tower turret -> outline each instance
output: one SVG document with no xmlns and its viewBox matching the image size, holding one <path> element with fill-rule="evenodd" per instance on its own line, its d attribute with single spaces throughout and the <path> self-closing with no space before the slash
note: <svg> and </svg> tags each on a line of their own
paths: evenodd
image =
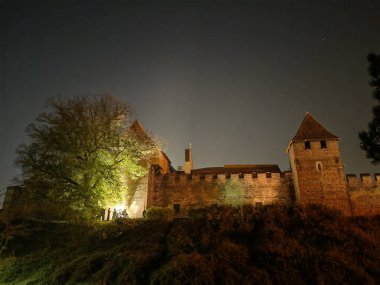
<svg viewBox="0 0 380 285">
<path fill-rule="evenodd" d="M 312 117 L 310 113 L 306 113 L 305 117 L 302 122 L 296 134 L 290 142 L 287 149 L 292 170 L 295 191 L 296 201 L 303 204 L 317 203 L 341 210 L 344 214 L 351 215 L 351 210 L 347 190 L 343 167 L 340 159 L 339 138 L 330 132 Z"/>
</svg>

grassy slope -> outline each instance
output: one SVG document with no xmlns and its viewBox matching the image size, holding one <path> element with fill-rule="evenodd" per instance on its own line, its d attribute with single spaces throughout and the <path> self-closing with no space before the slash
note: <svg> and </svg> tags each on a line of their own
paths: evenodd
<svg viewBox="0 0 380 285">
<path fill-rule="evenodd" d="M 296 207 L 265 207 L 258 209 L 247 206 L 238 209 L 227 207 L 210 208 L 194 212 L 191 219 L 168 221 L 132 220 L 92 225 L 79 225 L 64 223 L 26 222 L 30 233 L 27 237 L 17 237 L 10 242 L 9 247 L 0 260 L 0 284 L 250 284 L 254 283 L 265 284 L 380 284 L 380 217 L 347 219 L 330 210 L 314 206 L 304 209 Z"/>
</svg>

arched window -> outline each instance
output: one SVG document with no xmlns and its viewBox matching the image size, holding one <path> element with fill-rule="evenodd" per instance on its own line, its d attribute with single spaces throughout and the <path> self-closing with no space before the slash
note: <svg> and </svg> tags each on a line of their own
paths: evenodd
<svg viewBox="0 0 380 285">
<path fill-rule="evenodd" d="M 316 165 L 316 169 L 319 171 L 323 170 L 322 169 L 322 163 L 321 162 L 317 162 Z"/>
</svg>

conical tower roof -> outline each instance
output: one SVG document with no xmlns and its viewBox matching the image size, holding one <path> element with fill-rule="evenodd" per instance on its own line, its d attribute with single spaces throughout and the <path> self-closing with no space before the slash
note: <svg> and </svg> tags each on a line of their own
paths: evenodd
<svg viewBox="0 0 380 285">
<path fill-rule="evenodd" d="M 333 134 L 325 128 L 317 121 L 313 118 L 309 112 L 307 112 L 296 134 L 291 141 L 317 140 L 326 139 L 339 139 L 339 137 Z"/>
</svg>

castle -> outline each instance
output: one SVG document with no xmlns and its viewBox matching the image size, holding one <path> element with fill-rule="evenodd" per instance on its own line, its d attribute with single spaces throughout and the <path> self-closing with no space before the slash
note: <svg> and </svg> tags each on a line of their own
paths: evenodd
<svg viewBox="0 0 380 285">
<path fill-rule="evenodd" d="M 281 171 L 278 165 L 225 165 L 221 167 L 213 167 L 193 169 L 192 148 L 185 149 L 185 162 L 183 170 L 176 170 L 172 167 L 171 162 L 167 155 L 161 150 L 148 164 L 148 174 L 137 180 L 130 180 L 126 182 L 129 190 L 129 195 L 122 203 L 121 207 L 127 209 L 130 217 L 138 218 L 143 216 L 144 210 L 153 206 L 162 207 L 173 207 L 177 216 L 184 216 L 192 209 L 207 206 L 225 204 L 237 205 L 250 204 L 257 206 L 272 204 L 281 204 L 290 205 L 294 203 L 305 204 L 322 204 L 340 211 L 346 216 L 363 216 L 380 215 L 380 173 L 375 174 L 374 178 L 369 174 L 361 174 L 359 179 L 354 175 L 344 175 L 344 167 L 340 159 L 339 138 L 330 132 L 312 117 L 308 112 L 302 122 L 296 134 L 287 146 L 286 151 L 289 157 L 291 167 L 291 171 Z M 5 198 L 3 208 L 10 207 L 12 200 L 22 191 L 16 191 L 19 186 L 9 186 Z M 140 137 L 147 136 L 141 124 L 137 120 L 130 128 Z"/>
<path fill-rule="evenodd" d="M 185 150 L 185 164 L 183 170 L 175 171 L 167 155 L 162 151 L 150 162 L 148 175 L 136 181 L 131 181 L 129 185 L 131 196 L 127 199 L 126 206 L 131 217 L 141 217 L 145 209 L 153 206 L 164 207 L 173 207 L 176 215 L 185 215 L 190 209 L 212 205 L 229 204 L 236 205 L 249 203 L 258 206 L 277 203 L 289 205 L 293 203 L 307 204 L 312 203 L 322 204 L 341 211 L 346 216 L 364 216 L 380 214 L 380 173 L 375 175 L 375 179 L 369 174 L 361 174 L 359 179 L 354 175 L 344 175 L 344 167 L 340 158 L 339 137 L 331 133 L 312 117 L 310 113 L 307 113 L 294 137 L 289 143 L 286 149 L 290 161 L 291 171 L 282 172 L 277 165 L 225 165 L 221 167 L 212 167 L 197 169 L 193 169 L 192 151 L 191 146 Z M 139 134 L 144 135 L 144 128 L 136 121 L 131 127 Z"/>
</svg>

